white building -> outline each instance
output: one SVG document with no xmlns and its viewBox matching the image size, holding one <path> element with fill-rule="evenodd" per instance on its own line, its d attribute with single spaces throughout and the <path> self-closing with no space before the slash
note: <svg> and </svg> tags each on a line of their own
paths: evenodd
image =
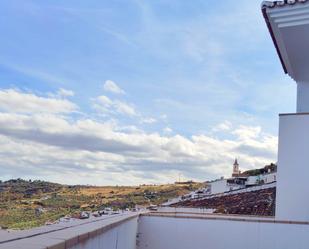
<svg viewBox="0 0 309 249">
<path fill-rule="evenodd" d="M 241 174 L 241 173 L 237 159 L 235 159 L 235 161 L 233 165 L 232 177 L 230 178 L 223 178 L 210 182 L 210 188 L 209 195 L 228 192 L 245 188 L 258 185 L 267 184 L 273 183 L 276 182 L 276 172 L 273 172 L 269 171 L 269 172 L 258 175 L 252 176 L 246 176 L 245 174 Z"/>
<path fill-rule="evenodd" d="M 221 178 L 223 179 L 219 179 L 214 181 L 210 183 L 210 194 L 214 194 L 221 193 L 228 191 L 227 183 L 227 179 Z"/>
<path fill-rule="evenodd" d="M 276 173 L 271 173 L 263 175 L 262 174 L 262 179 L 265 184 L 270 184 L 268 183 L 276 182 L 277 180 L 277 173 L 275 172 Z"/>
<path fill-rule="evenodd" d="M 276 182 L 276 177 L 277 173 L 275 172 L 271 173 L 268 173 L 255 176 L 251 176 L 247 177 L 246 186 L 251 186 L 263 184 L 269 184 L 275 182 Z"/>
<path fill-rule="evenodd" d="M 309 4 L 307 0 L 288 0 L 290 1 L 268 2 L 264 2 L 262 6 L 263 14 L 285 73 L 295 80 L 297 84 L 297 104 L 296 113 L 286 114 L 281 114 L 279 121 L 279 139 L 278 160 L 277 191 L 276 216 L 279 219 L 286 219 L 302 221 L 309 221 L 309 187 L 307 181 L 309 174 L 309 167 L 307 167 L 309 160 L 309 56 Z"/>
<path fill-rule="evenodd" d="M 231 178 L 227 179 L 221 178 L 223 179 L 216 180 L 210 183 L 210 193 L 208 194 L 215 194 L 227 192 L 236 190 L 247 187 L 246 186 L 245 183 L 247 179 L 247 177 L 239 177 L 235 178 Z"/>
</svg>

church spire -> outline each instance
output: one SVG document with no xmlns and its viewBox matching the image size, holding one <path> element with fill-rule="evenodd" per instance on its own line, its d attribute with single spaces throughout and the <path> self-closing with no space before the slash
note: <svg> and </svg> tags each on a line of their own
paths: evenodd
<svg viewBox="0 0 309 249">
<path fill-rule="evenodd" d="M 236 157 L 233 165 L 233 170 L 232 177 L 236 177 L 239 176 L 240 172 L 241 173 L 239 169 L 239 166 L 237 158 Z"/>
</svg>

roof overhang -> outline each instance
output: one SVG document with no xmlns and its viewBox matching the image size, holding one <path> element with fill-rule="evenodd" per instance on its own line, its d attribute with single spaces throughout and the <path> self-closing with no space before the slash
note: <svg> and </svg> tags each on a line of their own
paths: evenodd
<svg viewBox="0 0 309 249">
<path fill-rule="evenodd" d="M 287 0 L 283 1 L 277 1 L 273 2 L 267 1 L 262 3 L 262 12 L 279 57 L 285 73 L 289 74 L 296 82 L 309 82 L 309 0 Z"/>
</svg>

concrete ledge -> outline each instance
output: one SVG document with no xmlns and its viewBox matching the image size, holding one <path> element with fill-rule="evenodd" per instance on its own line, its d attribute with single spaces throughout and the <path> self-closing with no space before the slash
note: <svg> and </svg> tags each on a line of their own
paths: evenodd
<svg viewBox="0 0 309 249">
<path fill-rule="evenodd" d="M 232 215 L 234 216 L 224 215 L 214 215 L 195 213 L 165 213 L 159 212 L 157 213 L 153 213 L 141 214 L 141 216 L 162 217 L 170 218 L 189 219 L 195 219 L 216 220 L 230 221 L 245 222 L 266 223 L 288 224 L 299 225 L 309 225 L 309 222 L 294 221 L 280 220 L 276 220 L 273 216 L 272 218 L 262 217 L 259 218 L 247 216 L 238 216 Z"/>
<path fill-rule="evenodd" d="M 229 214 L 211 213 L 196 212 L 178 211 L 179 210 L 173 211 L 162 211 L 161 210 L 154 212 L 150 212 L 150 214 L 162 214 L 160 213 L 167 214 L 180 214 L 197 215 L 213 217 L 227 217 L 231 218 L 234 217 L 244 219 L 242 218 L 251 219 L 263 219 L 267 220 L 276 218 L 274 217 L 276 216 L 266 216 L 248 215 Z"/>
<path fill-rule="evenodd" d="M 46 227 L 41 227 L 42 231 L 39 229 L 35 229 L 34 228 L 35 232 L 31 231 L 32 230 L 16 232 L 16 236 L 14 238 L 14 232 L 8 233 L 8 237 L 7 239 L 1 234 L 0 249 L 67 249 L 72 247 L 80 243 L 85 243 L 89 239 L 95 237 L 104 233 L 132 219 L 139 217 L 140 213 L 132 213 L 126 214 L 112 216 L 108 216 L 103 218 L 96 218 L 92 220 L 87 222 L 83 221 L 83 222 L 77 224 L 71 225 L 66 224 L 66 227 L 57 227 L 53 229 L 43 229 Z"/>
<path fill-rule="evenodd" d="M 298 116 L 309 115 L 309 112 L 304 112 L 302 113 L 282 113 L 278 115 L 280 116 Z"/>
</svg>

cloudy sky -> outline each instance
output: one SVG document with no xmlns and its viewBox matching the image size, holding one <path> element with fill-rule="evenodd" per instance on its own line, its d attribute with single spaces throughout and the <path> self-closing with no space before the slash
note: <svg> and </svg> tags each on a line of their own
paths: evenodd
<svg viewBox="0 0 309 249">
<path fill-rule="evenodd" d="M 234 157 L 238 158 L 242 169 L 261 167 L 276 160 L 278 123 L 278 112 L 293 112 L 295 107 L 295 83 L 284 74 L 260 11 L 260 0 L 226 0 L 222 1 L 208 0 L 189 1 L 185 0 L 112 0 L 68 0 L 64 1 L 46 0 L 1 0 L 0 8 L 0 179 L 5 180 L 10 178 L 41 179 L 71 184 L 123 185 L 147 183 L 163 183 L 176 181 L 180 173 L 182 179 L 206 180 L 230 175 Z"/>
</svg>

